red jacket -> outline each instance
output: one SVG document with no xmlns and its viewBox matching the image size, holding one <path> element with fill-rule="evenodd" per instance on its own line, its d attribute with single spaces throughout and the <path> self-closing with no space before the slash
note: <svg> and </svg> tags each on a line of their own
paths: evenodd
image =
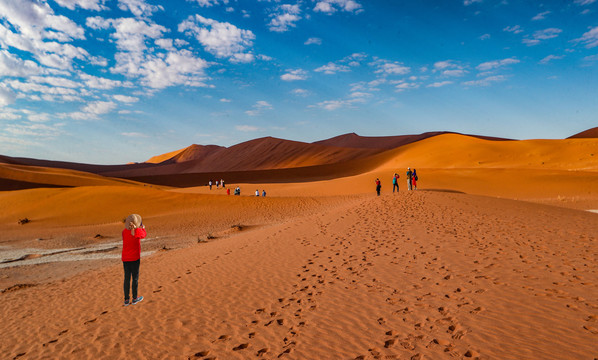
<svg viewBox="0 0 598 360">
<path fill-rule="evenodd" d="M 140 259 L 140 240 L 146 237 L 146 230 L 142 228 L 135 228 L 135 236 L 131 235 L 131 230 L 125 228 L 122 232 L 123 243 L 122 256 L 122 261 L 135 261 Z"/>
</svg>

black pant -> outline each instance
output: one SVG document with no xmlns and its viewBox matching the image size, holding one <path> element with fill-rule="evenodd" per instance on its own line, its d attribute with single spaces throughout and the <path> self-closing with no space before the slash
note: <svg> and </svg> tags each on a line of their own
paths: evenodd
<svg viewBox="0 0 598 360">
<path fill-rule="evenodd" d="M 124 271 L 124 282 L 123 286 L 124 292 L 124 296 L 125 300 L 129 300 L 129 294 L 131 278 L 132 276 L 132 291 L 133 299 L 137 298 L 138 283 L 140 260 L 134 261 L 123 261 Z"/>
<path fill-rule="evenodd" d="M 396 189 L 396 191 L 399 192 L 399 187 L 398 183 L 394 183 L 393 186 L 393 194 L 395 191 L 395 187 Z"/>
</svg>

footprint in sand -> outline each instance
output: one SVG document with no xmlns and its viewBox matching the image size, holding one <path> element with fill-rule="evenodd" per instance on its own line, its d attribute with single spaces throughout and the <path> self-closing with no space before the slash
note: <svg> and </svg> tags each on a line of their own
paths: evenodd
<svg viewBox="0 0 598 360">
<path fill-rule="evenodd" d="M 84 325 L 95 322 L 97 319 L 98 318 L 95 318 L 84 322 Z"/>
<path fill-rule="evenodd" d="M 233 351 L 237 351 L 245 349 L 249 347 L 249 344 L 247 343 L 243 343 L 237 346 L 232 349 Z"/>
<path fill-rule="evenodd" d="M 212 342 L 223 341 L 225 341 L 230 339 L 232 337 L 228 335 L 222 335 L 217 339 Z"/>
<path fill-rule="evenodd" d="M 195 357 L 204 357 L 208 355 L 209 355 L 210 351 L 208 350 L 203 350 L 205 351 L 200 351 L 194 354 Z"/>
<path fill-rule="evenodd" d="M 54 339 L 48 342 L 49 343 L 45 343 L 44 342 L 43 347 L 45 347 L 50 344 L 55 343 L 59 340 L 58 339 Z"/>
<path fill-rule="evenodd" d="M 259 350 L 258 350 L 256 354 L 257 357 L 260 357 L 265 355 L 269 350 L 268 348 L 263 348 Z"/>
</svg>

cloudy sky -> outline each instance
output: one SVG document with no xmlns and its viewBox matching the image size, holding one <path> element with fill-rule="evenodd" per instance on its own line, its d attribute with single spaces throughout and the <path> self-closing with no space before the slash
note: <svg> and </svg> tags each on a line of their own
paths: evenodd
<svg viewBox="0 0 598 360">
<path fill-rule="evenodd" d="M 598 125 L 598 0 L 540 1 L 492 0 L 395 1 L 359 0 L 0 0 L 0 155 L 107 164 L 140 161 L 196 143 L 228 146 L 265 135 L 310 142 L 350 132 L 369 136 L 410 134 L 441 130 L 514 138 L 562 138 Z"/>
</svg>

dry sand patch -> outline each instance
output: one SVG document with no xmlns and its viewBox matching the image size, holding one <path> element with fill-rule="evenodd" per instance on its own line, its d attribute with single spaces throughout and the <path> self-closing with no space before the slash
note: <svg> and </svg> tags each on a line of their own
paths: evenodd
<svg viewBox="0 0 598 360">
<path fill-rule="evenodd" d="M 157 253 L 142 260 L 140 287 L 146 301 L 128 308 L 120 307 L 122 270 L 118 265 L 77 275 L 62 282 L 37 286 L 3 294 L 2 353 L 24 358 L 55 357 L 65 358 L 98 357 L 247 359 L 252 357 L 300 359 L 311 358 L 413 358 L 478 357 L 482 359 L 560 358 L 583 359 L 595 356 L 598 298 L 596 215 L 582 211 L 454 193 L 424 192 L 379 197 L 366 196 L 275 224 L 184 249 Z"/>
</svg>

